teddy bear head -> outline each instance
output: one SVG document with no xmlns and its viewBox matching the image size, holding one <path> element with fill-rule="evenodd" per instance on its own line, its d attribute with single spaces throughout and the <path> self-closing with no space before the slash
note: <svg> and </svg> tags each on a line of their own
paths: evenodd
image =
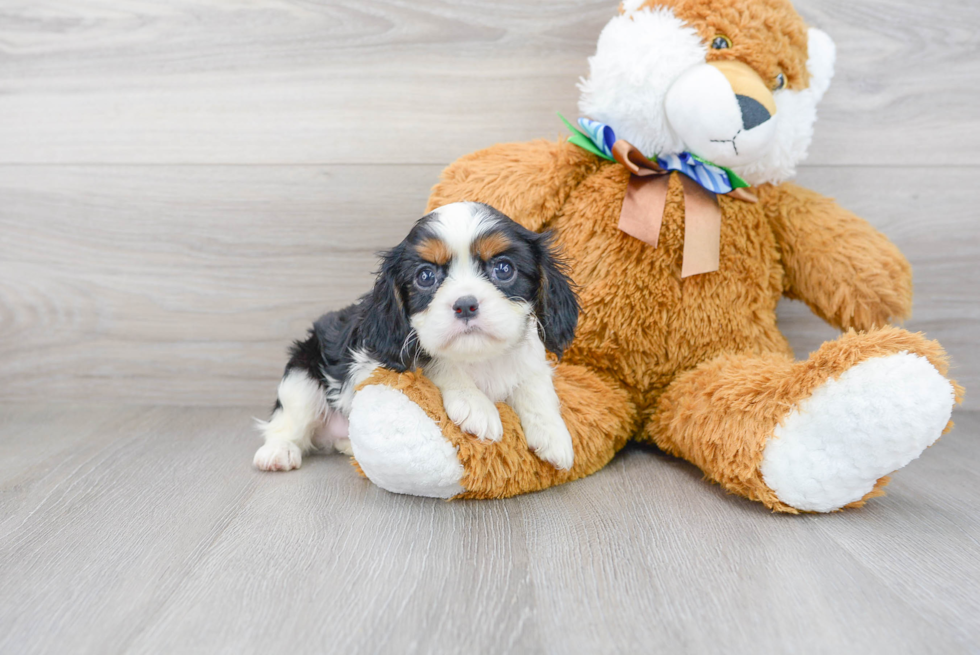
<svg viewBox="0 0 980 655">
<path fill-rule="evenodd" d="M 596 54 L 589 59 L 590 75 L 580 83 L 580 110 L 585 116 L 610 126 L 618 139 L 625 139 L 649 157 L 689 153 L 732 170 L 751 184 L 779 183 L 793 176 L 796 165 L 806 157 L 816 118 L 816 106 L 828 88 L 833 72 L 835 48 L 827 34 L 807 26 L 788 0 L 625 0 L 599 37 Z"/>
</svg>

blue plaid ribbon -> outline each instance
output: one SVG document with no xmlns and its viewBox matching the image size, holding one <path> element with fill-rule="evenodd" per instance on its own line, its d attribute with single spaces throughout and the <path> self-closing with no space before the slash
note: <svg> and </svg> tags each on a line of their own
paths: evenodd
<svg viewBox="0 0 980 655">
<path fill-rule="evenodd" d="M 613 159 L 612 148 L 616 141 L 615 133 L 611 127 L 600 122 L 585 118 L 578 118 L 578 124 L 583 130 L 585 134 L 602 153 L 609 159 Z"/>
<path fill-rule="evenodd" d="M 716 194 L 727 194 L 740 187 L 749 186 L 728 170 L 697 158 L 688 151 L 675 155 L 657 156 L 653 158 L 663 169 L 683 173 L 704 188 Z M 613 129 L 606 124 L 586 118 L 579 118 L 578 123 L 584 134 L 601 153 L 605 158 L 613 160 L 612 147 L 617 140 Z"/>
</svg>

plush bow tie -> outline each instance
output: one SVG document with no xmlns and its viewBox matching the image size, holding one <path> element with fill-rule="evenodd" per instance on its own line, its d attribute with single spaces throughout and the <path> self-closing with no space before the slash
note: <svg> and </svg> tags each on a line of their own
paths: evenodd
<svg viewBox="0 0 980 655">
<path fill-rule="evenodd" d="M 688 152 L 649 158 L 627 141 L 616 138 L 614 131 L 608 125 L 585 118 L 579 118 L 580 131 L 559 114 L 564 123 L 572 132 L 571 143 L 607 160 L 620 162 L 631 174 L 620 217 L 619 228 L 627 234 L 657 247 L 665 207 L 670 172 L 680 172 L 685 200 L 685 236 L 681 276 L 685 277 L 718 270 L 719 263 L 721 211 L 715 195 L 722 194 L 747 202 L 757 202 L 757 198 L 746 189 L 750 186 L 731 170 L 708 162 Z"/>
</svg>

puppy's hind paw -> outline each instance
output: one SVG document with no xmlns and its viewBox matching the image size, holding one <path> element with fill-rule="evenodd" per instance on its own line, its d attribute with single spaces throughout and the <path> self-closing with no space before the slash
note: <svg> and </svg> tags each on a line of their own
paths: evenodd
<svg viewBox="0 0 980 655">
<path fill-rule="evenodd" d="M 464 431 L 481 439 L 497 442 L 503 437 L 503 428 L 499 413 L 494 403 L 484 394 L 477 390 L 467 391 L 446 391 L 443 396 L 444 406 L 450 419 Z"/>
<path fill-rule="evenodd" d="M 253 463 L 256 468 L 265 471 L 287 471 L 300 468 L 302 460 L 302 454 L 300 449 L 296 444 L 286 441 L 271 441 L 259 448 L 254 457 Z"/>
</svg>

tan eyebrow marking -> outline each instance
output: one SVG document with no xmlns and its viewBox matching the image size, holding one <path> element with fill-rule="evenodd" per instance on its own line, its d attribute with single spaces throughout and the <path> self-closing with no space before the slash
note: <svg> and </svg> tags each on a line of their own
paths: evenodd
<svg viewBox="0 0 980 655">
<path fill-rule="evenodd" d="M 474 256 L 478 256 L 482 261 L 487 261 L 510 248 L 512 244 L 509 238 L 501 232 L 488 233 L 477 238 L 472 245 L 471 252 Z"/>
<path fill-rule="evenodd" d="M 447 245 L 442 241 L 438 239 L 430 237 L 421 242 L 416 248 L 418 255 L 426 261 L 442 266 L 448 264 L 452 258 L 451 252 Z"/>
</svg>

